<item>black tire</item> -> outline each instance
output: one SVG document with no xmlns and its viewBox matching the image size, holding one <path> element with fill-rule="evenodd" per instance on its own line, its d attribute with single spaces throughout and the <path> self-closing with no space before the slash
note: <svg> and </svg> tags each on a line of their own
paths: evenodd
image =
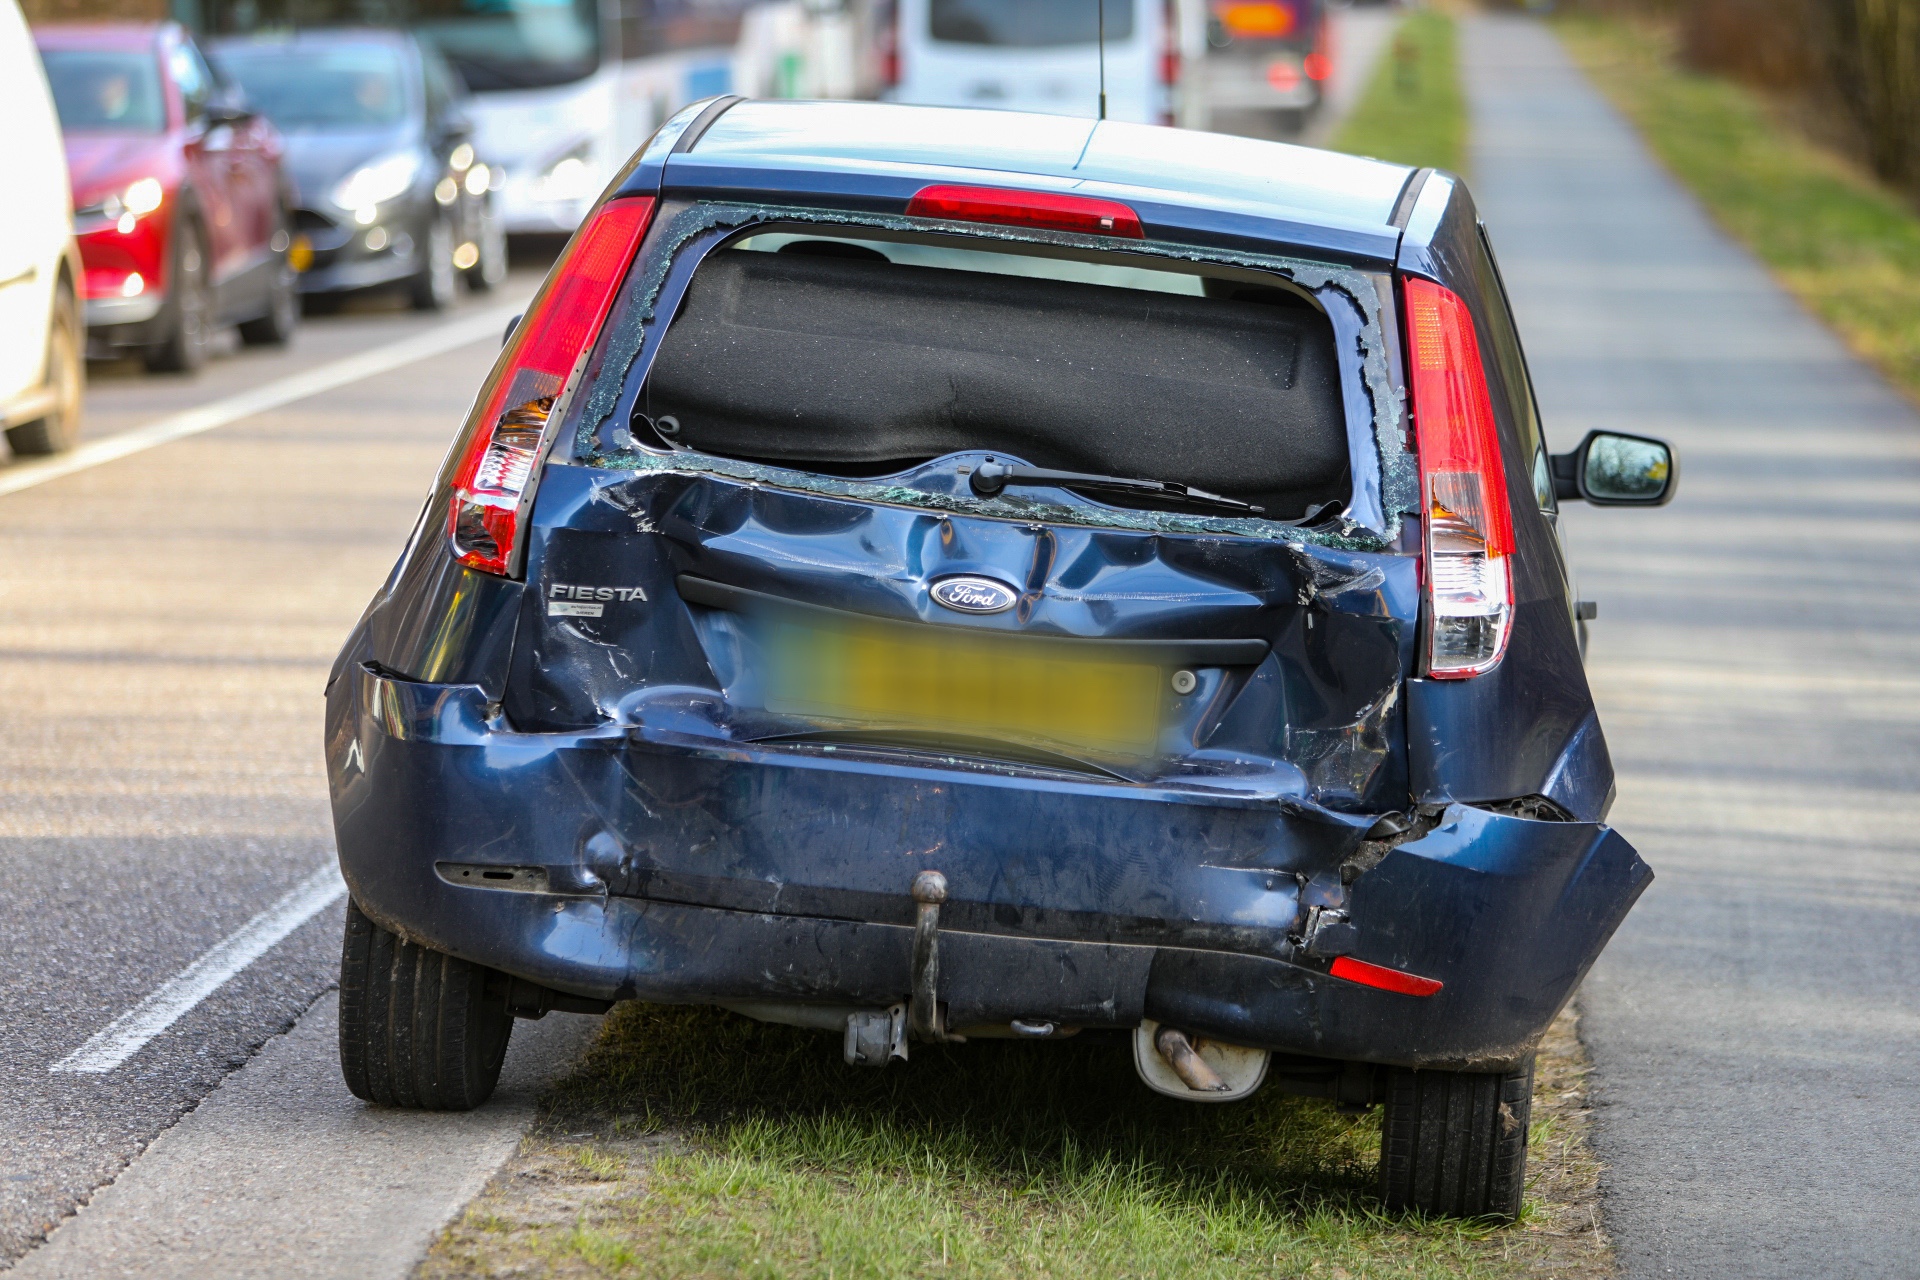
<svg viewBox="0 0 1920 1280">
<path fill-rule="evenodd" d="M 454 263 L 456 239 L 451 219 L 437 213 L 430 222 L 420 245 L 423 261 L 422 269 L 412 278 L 409 291 L 411 303 L 415 309 L 425 311 L 440 311 L 454 305 L 460 274 Z"/>
<path fill-rule="evenodd" d="M 1389 1210 L 1468 1218 L 1482 1217 L 1510 1221 L 1520 1214 L 1524 1192 L 1528 1130 L 1533 1082 L 1532 1058 L 1521 1069 L 1501 1074 L 1395 1070 L 1390 1073 L 1382 1127 L 1381 1192 Z"/>
<path fill-rule="evenodd" d="M 345 1082 L 354 1096 L 381 1105 L 444 1111 L 468 1111 L 484 1103 L 496 1088 L 512 1027 L 504 975 L 407 941 L 371 921 L 350 900 L 343 946 L 339 998 L 340 1059 Z"/>
<path fill-rule="evenodd" d="M 285 346 L 290 340 L 303 312 L 298 287 L 297 276 L 284 250 L 275 255 L 268 310 L 264 315 L 238 324 L 238 331 L 242 342 L 251 346 Z M 291 244 L 289 227 L 291 220 L 283 215 L 279 235 L 288 237 L 287 243 Z"/>
<path fill-rule="evenodd" d="M 43 385 L 54 388 L 57 406 L 44 417 L 6 429 L 7 443 L 15 455 L 48 455 L 65 451 L 73 446 L 79 425 L 85 384 L 84 344 L 79 307 L 72 288 L 63 281 L 57 285 L 43 373 Z"/>
<path fill-rule="evenodd" d="M 146 354 L 146 367 L 153 372 L 197 372 L 206 362 L 213 318 L 213 302 L 209 284 L 210 264 L 205 235 L 195 221 L 182 218 L 174 239 L 167 300 L 163 314 L 168 317 L 166 336 Z"/>
</svg>

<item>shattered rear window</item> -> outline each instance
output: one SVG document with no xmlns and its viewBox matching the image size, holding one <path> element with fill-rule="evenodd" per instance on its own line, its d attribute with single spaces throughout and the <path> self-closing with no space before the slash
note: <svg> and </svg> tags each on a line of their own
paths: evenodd
<svg viewBox="0 0 1920 1280">
<path fill-rule="evenodd" d="M 612 469 L 701 471 L 859 499 L 1073 523 L 1375 544 L 1392 537 L 1412 490 L 1372 277 L 1346 268 L 1131 242 L 1119 253 L 1111 241 L 1013 228 L 964 228 L 912 219 L 697 204 L 683 209 L 650 245 L 580 409 L 570 411 L 580 461 Z M 1217 514 L 1167 499 L 1074 494 L 1071 506 L 1011 487 L 992 499 L 922 480 L 934 459 L 985 449 L 1017 465 L 1175 482 L 1261 506 L 1264 518 Z M 1312 512 L 1311 530 L 1286 525 Z"/>
</svg>

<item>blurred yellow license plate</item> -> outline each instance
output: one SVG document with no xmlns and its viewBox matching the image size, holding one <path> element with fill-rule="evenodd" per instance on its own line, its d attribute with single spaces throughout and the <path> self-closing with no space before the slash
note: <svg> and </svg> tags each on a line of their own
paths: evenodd
<svg viewBox="0 0 1920 1280">
<path fill-rule="evenodd" d="M 1157 664 L 1114 658 L 1096 643 L 1014 638 L 932 627 L 823 627 L 782 621 L 768 628 L 768 709 L 870 728 L 903 730 L 1131 755 L 1150 753 L 1158 736 L 1164 674 Z"/>
</svg>

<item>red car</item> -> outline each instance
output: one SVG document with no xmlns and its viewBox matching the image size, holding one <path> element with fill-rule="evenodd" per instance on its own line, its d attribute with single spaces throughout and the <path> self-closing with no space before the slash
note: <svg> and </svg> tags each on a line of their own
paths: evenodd
<svg viewBox="0 0 1920 1280">
<path fill-rule="evenodd" d="M 270 122 L 245 107 L 236 91 L 219 79 L 183 27 L 169 23 L 40 27 L 35 33 L 64 131 L 78 241 L 85 268 L 84 290 L 91 356 L 142 355 L 151 370 L 193 371 L 204 361 L 211 332 L 233 323 L 248 344 L 284 344 L 298 320 L 299 302 L 290 250 L 289 188 L 282 172 L 280 139 Z"/>
</svg>

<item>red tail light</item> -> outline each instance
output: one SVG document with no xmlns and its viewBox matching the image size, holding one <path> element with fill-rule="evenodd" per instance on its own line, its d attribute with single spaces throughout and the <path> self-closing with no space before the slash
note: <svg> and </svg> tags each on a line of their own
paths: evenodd
<svg viewBox="0 0 1920 1280">
<path fill-rule="evenodd" d="M 550 411 L 579 357 L 595 340 L 647 227 L 655 204 L 651 196 L 609 200 L 571 240 L 541 291 L 514 330 L 463 436 L 465 446 L 454 472 L 448 529 L 457 559 L 472 570 L 509 574 L 519 538 L 523 504 Z"/>
<path fill-rule="evenodd" d="M 1427 672 L 1435 678 L 1463 678 L 1481 674 L 1498 664 L 1506 646 L 1512 617 L 1511 556 L 1513 537 L 1505 474 L 1490 393 L 1471 314 L 1459 296 L 1431 281 L 1409 277 L 1404 283 L 1409 341 L 1410 391 L 1421 467 L 1427 555 L 1425 578 L 1429 609 Z"/>
<path fill-rule="evenodd" d="M 1331 24 L 1322 13 L 1317 27 L 1312 51 L 1303 59 L 1302 68 L 1308 79 L 1318 82 L 1330 78 L 1333 66 Z"/>
<path fill-rule="evenodd" d="M 1144 231 L 1135 211 L 1118 202 L 1073 195 L 954 185 L 933 185 L 923 188 L 911 198 L 906 211 L 910 216 L 1033 227 L 1063 231 L 1144 239 Z"/>
<path fill-rule="evenodd" d="M 1423 997 L 1433 995 L 1443 988 L 1443 982 L 1343 956 L 1333 960 L 1330 971 L 1333 977 L 1400 994 Z"/>
<path fill-rule="evenodd" d="M 887 8 L 881 24 L 879 47 L 881 87 L 885 89 L 897 88 L 901 78 L 901 64 L 899 44 L 899 0 L 894 0 Z"/>
<path fill-rule="evenodd" d="M 1181 71 L 1180 31 L 1178 6 L 1170 1 L 1163 7 L 1162 50 L 1160 62 L 1160 84 L 1171 89 L 1179 84 Z"/>
</svg>

